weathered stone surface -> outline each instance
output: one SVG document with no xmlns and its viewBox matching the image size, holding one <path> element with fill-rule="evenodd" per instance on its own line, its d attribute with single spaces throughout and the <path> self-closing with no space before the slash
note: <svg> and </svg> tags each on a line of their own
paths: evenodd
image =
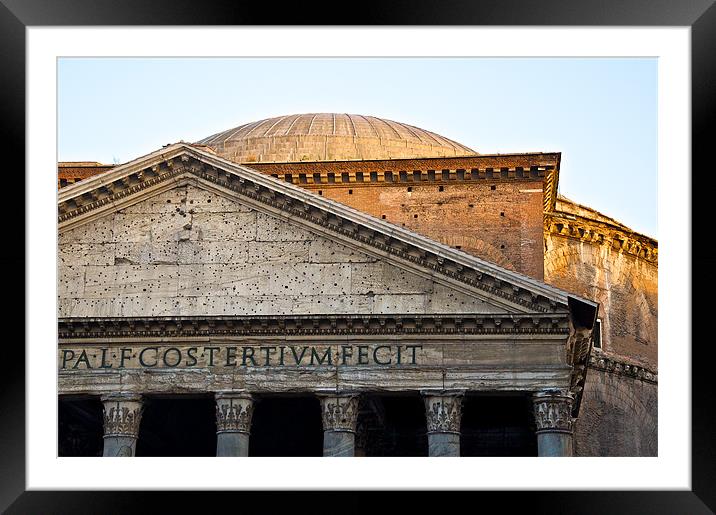
<svg viewBox="0 0 716 515">
<path fill-rule="evenodd" d="M 58 243 L 60 250 L 66 245 L 72 245 L 85 243 L 92 244 L 111 243 L 115 242 L 113 230 L 114 216 L 112 215 L 96 220 L 95 223 L 83 225 L 58 233 Z M 74 253 L 69 253 L 67 259 L 74 259 Z M 83 255 L 82 251 L 76 253 L 78 259 Z M 100 252 L 105 249 L 93 249 L 93 252 Z"/>
<path fill-rule="evenodd" d="M 92 343 L 82 342 L 61 344 L 57 355 L 61 393 L 84 393 L 112 391 L 121 385 L 134 391 L 149 393 L 173 391 L 200 392 L 242 389 L 252 391 L 289 392 L 330 388 L 357 391 L 417 391 L 425 388 L 442 389 L 448 384 L 452 388 L 488 391 L 501 390 L 533 391 L 550 385 L 565 386 L 569 384 L 569 368 L 565 366 L 564 341 L 556 337 L 536 343 L 527 335 L 519 339 L 495 339 L 488 343 L 456 337 L 439 342 L 436 337 L 411 338 L 399 337 L 307 337 L 288 340 L 284 338 L 199 338 L 191 342 L 171 341 L 161 338 L 141 343 L 118 342 Z"/>
<path fill-rule="evenodd" d="M 336 242 L 332 242 L 321 239 L 315 239 L 310 242 L 310 263 L 333 263 L 337 262 L 344 263 L 350 262 L 367 263 L 373 263 L 377 261 L 375 258 L 347 247 Z"/>
</svg>

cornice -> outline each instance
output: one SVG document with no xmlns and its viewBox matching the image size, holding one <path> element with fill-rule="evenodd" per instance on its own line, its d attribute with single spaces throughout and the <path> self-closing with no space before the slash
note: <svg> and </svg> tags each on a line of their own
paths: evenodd
<svg viewBox="0 0 716 515">
<path fill-rule="evenodd" d="M 655 371 L 641 365 L 638 365 L 623 358 L 618 358 L 597 352 L 592 354 L 589 361 L 589 368 L 605 371 L 611 373 L 629 377 L 651 383 L 658 384 L 658 373 Z"/>
<path fill-rule="evenodd" d="M 523 335 L 535 334 L 567 335 L 569 331 L 568 314 L 496 315 L 462 315 L 456 316 L 434 315 L 318 315 L 207 317 L 143 317 L 121 318 L 61 318 L 58 322 L 58 334 L 60 339 L 81 339 L 138 337 L 253 336 L 358 335 L 444 335 L 460 334 L 483 335 Z"/>
<path fill-rule="evenodd" d="M 178 181 L 182 175 L 190 175 L 234 193 L 261 205 L 325 230 L 342 235 L 369 248 L 437 273 L 481 291 L 497 300 L 501 299 L 527 312 L 553 312 L 567 309 L 567 299 L 574 296 L 521 274 L 502 269 L 493 264 L 333 201 L 323 198 L 305 190 L 182 144 L 177 144 L 66 189 L 59 194 L 58 205 L 60 230 L 106 211 L 126 202 L 126 198 L 170 180 Z"/>
<path fill-rule="evenodd" d="M 549 156 L 550 164 L 545 164 L 546 159 L 529 159 L 533 156 L 501 156 L 479 156 L 460 158 L 399 159 L 372 161 L 314 162 L 279 163 L 246 163 L 252 168 L 281 180 L 298 185 L 310 184 L 321 185 L 365 185 L 373 183 L 390 184 L 411 184 L 427 182 L 447 183 L 457 181 L 467 182 L 509 180 L 529 180 L 544 179 L 555 167 L 553 154 Z"/>
<path fill-rule="evenodd" d="M 604 245 L 612 247 L 615 251 L 633 256 L 658 266 L 658 243 L 653 239 L 635 232 L 627 231 L 620 227 L 565 212 L 551 212 L 544 215 L 544 229 L 545 235 L 555 235 L 598 245 Z"/>
</svg>

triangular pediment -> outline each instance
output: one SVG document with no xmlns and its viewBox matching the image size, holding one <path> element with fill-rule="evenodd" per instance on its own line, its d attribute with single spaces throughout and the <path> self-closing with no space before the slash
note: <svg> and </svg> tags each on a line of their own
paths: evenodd
<svg viewBox="0 0 716 515">
<path fill-rule="evenodd" d="M 254 288 L 262 301 L 276 303 L 274 312 L 395 312 L 534 313 L 567 313 L 573 296 L 541 282 L 503 268 L 384 221 L 181 142 L 61 190 L 58 198 L 61 260 L 64 244 L 68 250 L 66 274 L 79 273 L 70 262 L 79 256 L 102 254 L 100 243 L 110 246 L 114 254 L 97 257 L 96 282 L 82 284 L 83 301 L 117 298 L 111 284 L 141 285 L 148 280 L 167 295 L 162 313 L 142 312 L 142 289 L 127 296 L 127 311 L 107 313 L 101 307 L 91 312 L 98 316 L 184 314 L 172 292 L 188 294 L 190 288 L 198 288 L 209 305 L 216 296 L 201 288 L 207 284 L 229 284 L 231 288 L 217 287 L 229 299 L 234 287 Z M 147 247 L 147 231 L 161 234 L 158 241 L 166 241 L 166 259 L 158 258 L 162 246 Z M 157 272 L 148 272 L 150 266 L 166 266 L 165 275 L 179 274 L 179 279 L 159 281 Z M 180 265 L 186 273 L 200 274 L 193 283 L 181 274 Z M 76 302 L 76 311 L 66 310 L 63 316 L 78 316 L 82 311 Z M 111 278 L 102 278 L 99 266 L 106 266 Z M 321 294 L 329 298 L 323 306 L 316 305 Z M 281 302 L 290 288 L 292 302 Z M 205 314 L 221 314 L 207 305 Z M 101 236 L 109 223 L 112 235 Z"/>
</svg>

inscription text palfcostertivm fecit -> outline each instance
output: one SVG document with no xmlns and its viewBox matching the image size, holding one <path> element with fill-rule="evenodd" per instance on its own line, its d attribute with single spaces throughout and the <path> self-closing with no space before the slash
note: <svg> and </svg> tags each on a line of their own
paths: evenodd
<svg viewBox="0 0 716 515">
<path fill-rule="evenodd" d="M 59 352 L 59 366 L 60 370 L 101 369 L 244 367 L 358 366 L 363 365 L 400 366 L 418 364 L 422 345 L 387 345 L 212 345 L 178 346 L 157 345 L 139 346 L 61 348 Z"/>
</svg>

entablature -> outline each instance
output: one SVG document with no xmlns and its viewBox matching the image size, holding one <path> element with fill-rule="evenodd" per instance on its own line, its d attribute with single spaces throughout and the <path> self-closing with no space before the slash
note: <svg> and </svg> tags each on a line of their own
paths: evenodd
<svg viewBox="0 0 716 515">
<path fill-rule="evenodd" d="M 433 315 L 412 314 L 394 315 L 315 315 L 182 317 L 64 318 L 58 320 L 58 332 L 60 340 L 73 339 L 222 336 L 240 336 L 365 335 L 567 335 L 570 331 L 568 313 L 554 314 L 535 313 L 526 315 L 521 314 Z"/>
</svg>

